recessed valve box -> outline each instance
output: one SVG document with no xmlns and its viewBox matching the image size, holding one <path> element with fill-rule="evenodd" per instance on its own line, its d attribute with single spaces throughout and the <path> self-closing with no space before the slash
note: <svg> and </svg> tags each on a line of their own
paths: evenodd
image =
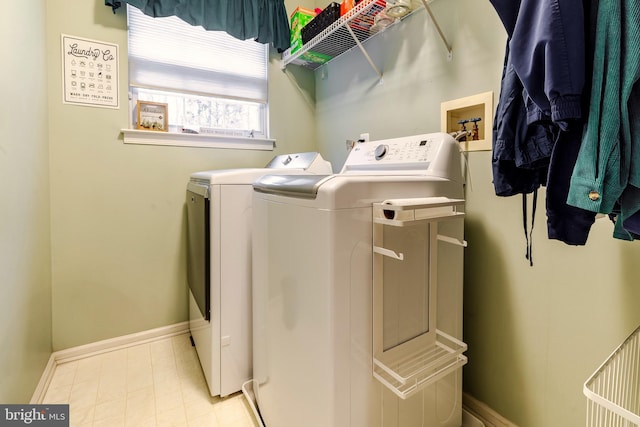
<svg viewBox="0 0 640 427">
<path fill-rule="evenodd" d="M 446 101 L 441 104 L 441 131 L 451 134 L 455 134 L 455 138 L 460 142 L 463 151 L 476 151 L 491 150 L 492 146 L 493 104 L 493 92 L 486 92 L 450 101 Z"/>
</svg>

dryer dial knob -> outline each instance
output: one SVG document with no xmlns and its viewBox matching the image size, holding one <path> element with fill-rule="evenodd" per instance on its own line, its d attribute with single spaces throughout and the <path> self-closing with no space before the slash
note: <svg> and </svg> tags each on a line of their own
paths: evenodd
<svg viewBox="0 0 640 427">
<path fill-rule="evenodd" d="M 375 148 L 374 156 L 375 155 L 375 160 L 379 160 L 381 159 L 387 154 L 388 150 L 388 146 L 383 144 L 379 145 Z"/>
</svg>

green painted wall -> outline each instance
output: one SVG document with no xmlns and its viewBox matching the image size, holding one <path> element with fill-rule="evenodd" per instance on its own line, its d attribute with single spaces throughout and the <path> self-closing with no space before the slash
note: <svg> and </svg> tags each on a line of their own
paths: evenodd
<svg viewBox="0 0 640 427">
<path fill-rule="evenodd" d="M 51 163 L 51 215 L 53 291 L 53 348 L 57 350 L 172 324 L 187 320 L 186 255 L 184 197 L 190 173 L 200 170 L 242 167 L 262 167 L 276 154 L 313 150 L 315 129 L 313 105 L 309 103 L 307 93 L 313 92 L 313 77 L 303 73 L 300 77 L 281 72 L 278 53 L 272 52 L 270 68 L 270 134 L 278 141 L 275 152 L 132 145 L 124 144 L 119 130 L 128 126 L 128 108 L 125 100 L 118 110 L 62 104 L 60 33 L 118 44 L 120 48 L 120 94 L 126 101 L 127 87 L 127 47 L 126 14 L 121 8 L 115 16 L 102 0 L 47 0 L 46 37 Z M 298 81 L 306 88 L 311 84 L 311 89 L 301 90 Z"/>
<path fill-rule="evenodd" d="M 339 169 L 347 155 L 344 142 L 366 131 L 375 139 L 439 130 L 440 102 L 486 91 L 498 92 L 506 36 L 488 1 L 465 0 L 437 0 L 431 5 L 455 51 L 450 63 L 431 23 L 421 11 L 366 44 L 383 75 L 382 85 L 358 52 L 337 59 L 315 74 L 292 67 L 282 72 L 277 54 L 272 52 L 270 71 L 271 133 L 278 140 L 275 152 L 123 145 L 120 131 L 128 122 L 127 106 L 113 110 L 61 104 L 60 33 L 120 44 L 121 95 L 126 93 L 126 20 L 122 11 L 115 16 L 98 0 L 36 0 L 5 7 L 0 32 L 8 42 L 3 45 L 1 128 L 5 135 L 0 144 L 0 191 L 3 201 L 0 217 L 0 313 L 2 346 L 13 350 L 0 352 L 0 402 L 26 402 L 30 397 L 52 349 L 57 350 L 186 320 L 184 189 L 190 173 L 196 170 L 264 165 L 274 154 L 317 149 Z M 612 240 L 610 223 L 598 219 L 586 247 L 576 248 L 546 239 L 543 207 L 539 208 L 534 237 L 535 266 L 530 268 L 524 257 L 519 198 L 496 198 L 492 189 L 489 151 L 470 153 L 467 196 L 465 291 L 465 340 L 469 345 L 469 363 L 465 368 L 465 389 L 522 427 L 584 426 L 583 381 L 640 322 L 636 303 L 640 297 L 640 274 L 634 266 L 640 254 L 639 244 Z M 289 12 L 298 4 L 287 0 Z"/>
<path fill-rule="evenodd" d="M 533 242 L 535 264 L 531 268 L 525 258 L 521 198 L 498 198 L 493 191 L 490 152 L 473 152 L 468 155 L 466 241 L 464 340 L 469 344 L 469 363 L 464 369 L 464 390 L 484 402 L 521 427 L 577 427 L 585 424 L 586 400 L 582 392 L 583 383 L 616 346 L 640 324 L 640 273 L 636 260 L 640 259 L 640 244 L 615 241 L 611 236 L 612 226 L 606 219 L 600 219 L 593 228 L 586 247 L 573 247 L 547 239 L 544 208 L 544 189 L 540 195 Z M 383 75 L 381 83 L 358 50 L 340 57 L 316 72 L 316 124 L 319 149 L 338 169 L 347 157 L 344 140 L 357 138 L 360 133 L 370 132 L 372 140 L 440 130 L 440 102 L 493 90 L 497 103 L 506 35 L 489 1 L 465 0 L 436 0 L 430 5 L 454 51 L 452 61 L 447 61 L 446 53 L 428 16 L 420 11 L 366 43 L 367 50 Z"/>
<path fill-rule="evenodd" d="M 0 68 L 0 131 L 2 135 L 0 140 L 0 403 L 28 403 L 51 353 L 51 291 L 49 201 L 49 157 L 47 127 L 46 52 L 43 42 L 45 37 L 45 0 L 35 0 L 26 2 L 8 2 L 4 4 L 0 20 L 0 29 L 2 64 Z"/>
</svg>

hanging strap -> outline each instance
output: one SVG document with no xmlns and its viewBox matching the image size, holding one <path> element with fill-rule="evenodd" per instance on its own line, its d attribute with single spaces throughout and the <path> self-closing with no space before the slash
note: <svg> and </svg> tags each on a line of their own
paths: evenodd
<svg viewBox="0 0 640 427">
<path fill-rule="evenodd" d="M 530 266 L 533 266 L 532 241 L 533 243 L 533 233 L 535 218 L 537 203 L 538 189 L 536 188 L 533 193 L 533 200 L 531 220 L 531 228 L 528 232 L 527 217 L 527 196 L 525 192 L 522 196 L 523 206 L 523 225 L 526 242 L 526 251 L 525 258 L 529 260 Z"/>
</svg>

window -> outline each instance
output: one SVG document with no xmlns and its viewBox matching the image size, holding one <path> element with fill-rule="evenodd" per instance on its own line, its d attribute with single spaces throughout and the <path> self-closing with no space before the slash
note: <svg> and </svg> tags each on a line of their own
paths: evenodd
<svg viewBox="0 0 640 427">
<path fill-rule="evenodd" d="M 148 17 L 135 7 L 128 6 L 129 44 L 129 86 L 134 107 L 138 100 L 167 103 L 169 131 L 249 138 L 268 138 L 268 82 L 267 78 L 268 46 L 251 40 L 241 41 L 223 32 L 209 31 L 189 25 L 176 17 L 158 18 Z M 138 118 L 132 115 L 134 124 Z"/>
</svg>

